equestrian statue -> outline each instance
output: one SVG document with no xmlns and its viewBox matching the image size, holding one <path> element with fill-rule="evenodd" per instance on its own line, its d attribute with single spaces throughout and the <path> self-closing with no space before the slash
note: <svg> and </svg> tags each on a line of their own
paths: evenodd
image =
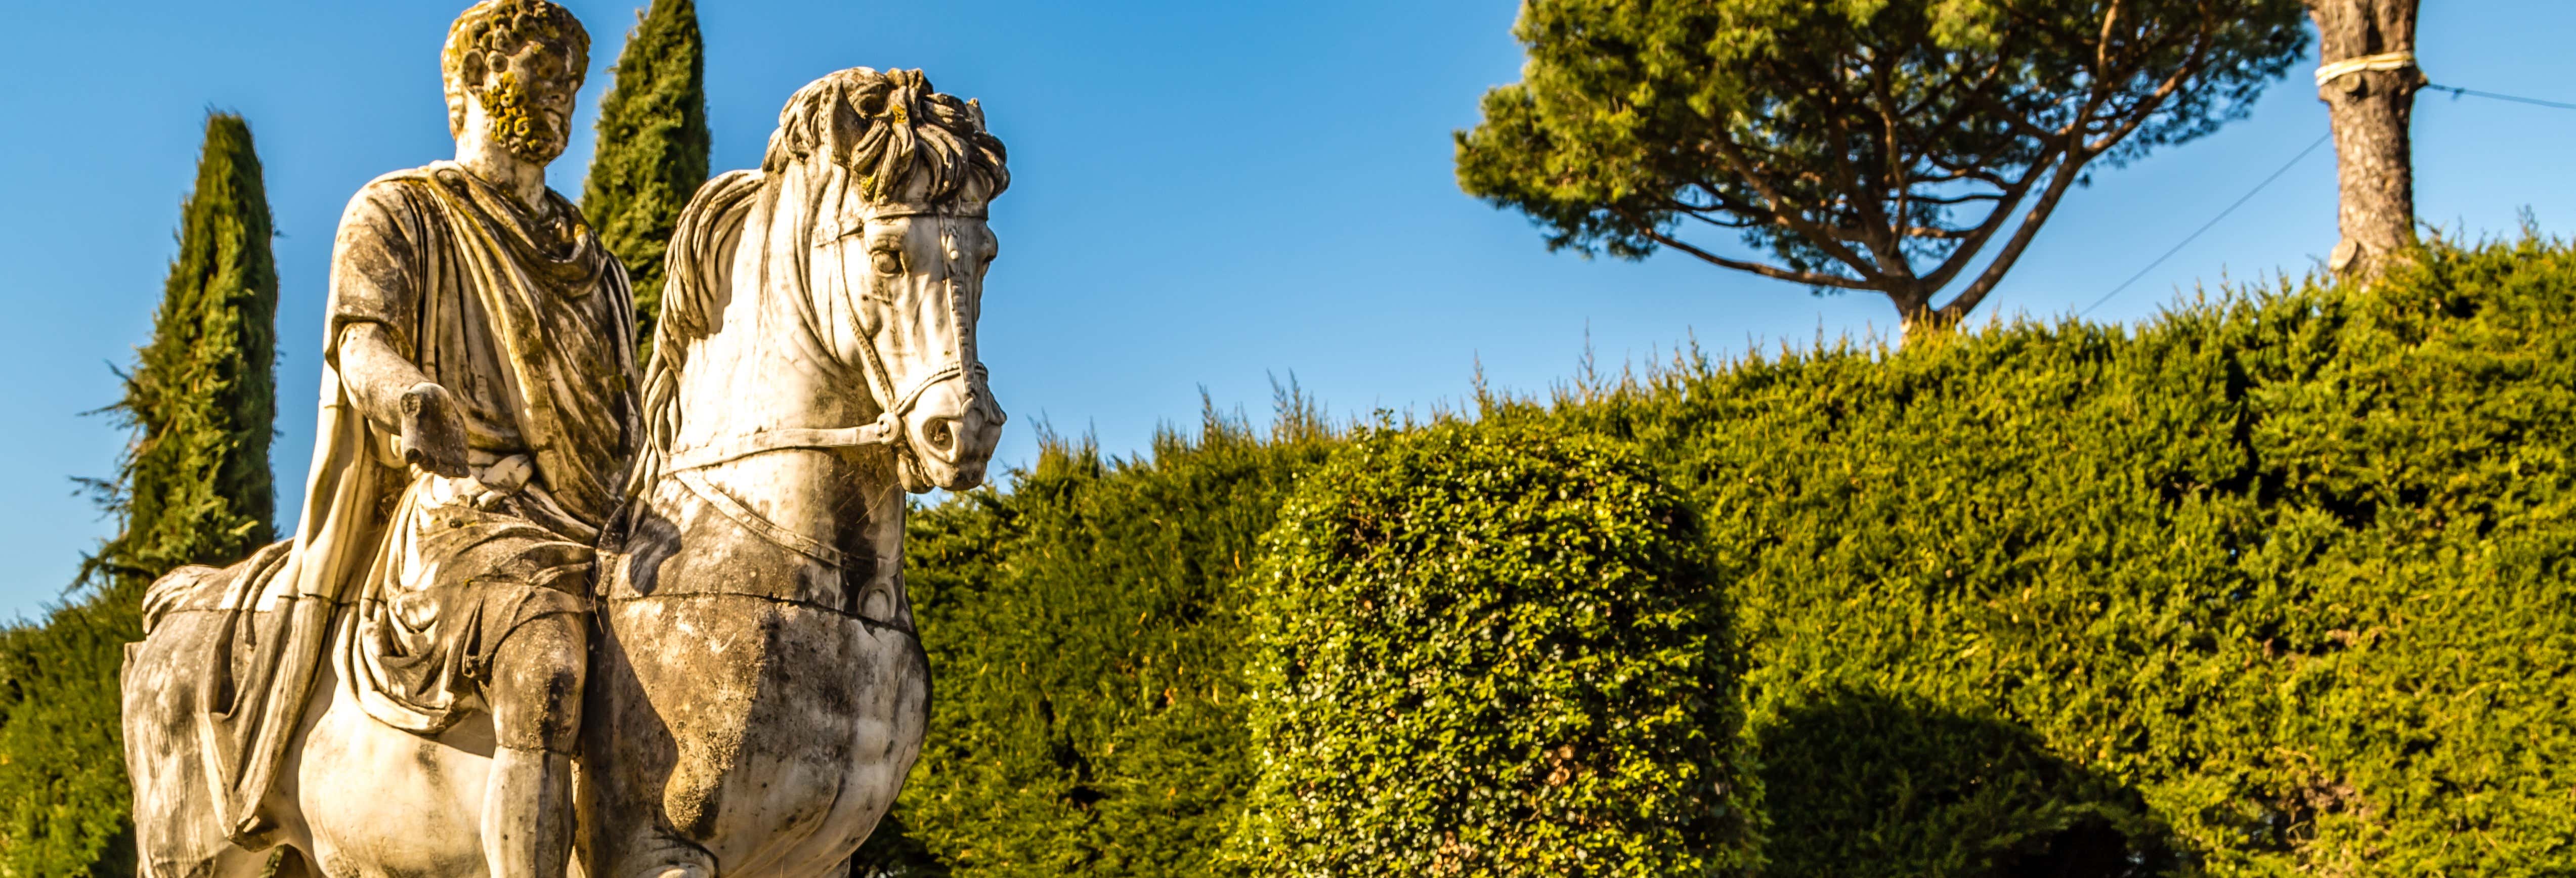
<svg viewBox="0 0 2576 878">
<path fill-rule="evenodd" d="M 901 567 L 906 494 L 980 485 L 1004 420 L 975 347 L 984 271 L 997 253 L 985 207 L 1009 185 L 1004 153 L 975 103 L 935 92 L 919 71 L 843 69 L 792 96 L 760 167 L 709 180 L 685 208 L 673 238 L 651 362 L 637 366 L 628 275 L 570 202 L 544 186 L 544 167 L 562 152 L 588 61 L 588 35 L 568 11 L 544 0 L 482 0 L 454 22 L 440 58 L 456 158 L 374 179 L 351 200 L 334 241 L 315 455 L 295 535 L 227 568 L 182 567 L 145 596 L 146 639 L 127 648 L 122 714 L 142 870 L 159 878 L 278 875 L 671 878 L 838 875 L 893 801 L 918 754 L 927 718 L 929 669 L 913 625 Z"/>
</svg>

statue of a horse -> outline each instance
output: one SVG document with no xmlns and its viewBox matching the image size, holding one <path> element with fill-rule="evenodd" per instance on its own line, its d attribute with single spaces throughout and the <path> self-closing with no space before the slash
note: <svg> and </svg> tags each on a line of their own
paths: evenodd
<svg viewBox="0 0 2576 878">
<path fill-rule="evenodd" d="M 588 859 L 598 876 L 659 875 L 666 864 L 706 875 L 817 876 L 850 856 L 891 802 L 918 751 L 927 717 L 928 669 L 913 627 L 901 571 L 905 491 L 978 485 L 1002 423 L 975 352 L 982 274 L 996 252 L 984 205 L 1007 184 L 1002 155 L 974 104 L 932 94 L 918 71 L 835 73 L 800 92 L 783 115 L 760 174 L 732 172 L 705 185 L 684 213 L 674 240 L 656 358 L 645 379 L 653 439 L 625 538 L 626 563 L 605 591 L 586 716 Z"/>
<path fill-rule="evenodd" d="M 892 802 L 918 753 L 927 717 L 929 670 L 913 626 L 901 568 L 905 493 L 979 485 L 1003 421 L 975 349 L 982 276 L 996 249 L 983 210 L 1008 184 L 1002 145 L 986 132 L 978 105 L 933 92 L 919 71 L 853 69 L 815 80 L 789 100 L 760 171 L 733 171 L 705 184 L 684 211 L 672 243 L 654 359 L 644 373 L 648 437 L 625 509 L 603 538 L 581 765 L 579 872 L 592 878 L 838 875 Z M 266 805 L 278 822 L 261 836 L 296 851 L 285 874 L 483 876 L 480 817 L 494 739 L 489 722 L 467 721 L 430 739 L 370 719 L 326 663 Z M 137 841 L 155 878 L 258 875 L 270 856 L 234 845 L 202 808 L 148 806 L 192 798 L 206 751 L 175 723 L 128 723 L 127 753 L 138 790 Z M 174 615 L 131 649 L 124 689 L 127 716 L 167 716 L 192 708 L 176 657 L 218 636 L 200 616 Z"/>
</svg>

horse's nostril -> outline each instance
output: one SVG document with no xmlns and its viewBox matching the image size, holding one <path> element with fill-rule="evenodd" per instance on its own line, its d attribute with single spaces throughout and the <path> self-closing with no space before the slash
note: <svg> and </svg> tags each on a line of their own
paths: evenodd
<svg viewBox="0 0 2576 878">
<path fill-rule="evenodd" d="M 932 421 L 925 430 L 925 438 L 934 448 L 944 451 L 948 450 L 952 444 L 953 438 L 949 420 L 944 418 Z"/>
</svg>

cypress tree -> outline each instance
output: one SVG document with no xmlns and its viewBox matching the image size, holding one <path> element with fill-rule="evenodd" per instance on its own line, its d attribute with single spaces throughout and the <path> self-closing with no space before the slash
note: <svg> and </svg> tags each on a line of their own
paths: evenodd
<svg viewBox="0 0 2576 878">
<path fill-rule="evenodd" d="M 110 502 L 125 526 L 88 564 L 113 593 L 134 596 L 153 579 L 182 564 L 229 565 L 272 539 L 273 488 L 268 456 L 275 412 L 275 317 L 278 287 L 270 243 L 273 230 L 249 125 L 236 114 L 210 114 L 195 192 L 184 206 L 180 253 L 167 279 L 151 342 L 138 351 L 138 366 L 125 382 L 125 396 L 111 408 L 138 431 Z"/>
<path fill-rule="evenodd" d="M 692 0 L 655 0 L 633 29 L 614 69 L 614 84 L 601 103 L 596 150 L 585 181 L 581 210 L 629 272 L 637 311 L 640 350 L 648 353 L 659 305 L 665 250 L 679 213 L 709 174 L 710 141 L 704 92 L 703 44 Z"/>
<path fill-rule="evenodd" d="M 268 457 L 274 417 L 275 314 L 278 288 L 271 248 L 272 222 L 249 126 L 237 114 L 210 114 L 194 192 L 185 202 L 179 242 L 149 344 L 139 349 L 136 368 L 125 376 L 123 398 L 107 408 L 135 431 L 116 480 L 89 482 L 122 527 L 84 562 L 76 587 L 88 590 L 77 602 L 53 611 L 43 625 L 0 630 L 0 875 L 131 875 L 134 870 L 128 786 L 122 757 L 117 677 L 124 643 L 141 638 L 139 597 L 153 579 L 182 564 L 229 565 L 273 538 L 274 495 Z"/>
</svg>

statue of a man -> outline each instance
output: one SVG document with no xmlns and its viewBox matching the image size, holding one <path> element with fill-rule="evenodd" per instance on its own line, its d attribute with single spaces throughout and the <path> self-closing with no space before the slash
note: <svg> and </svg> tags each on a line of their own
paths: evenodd
<svg viewBox="0 0 2576 878">
<path fill-rule="evenodd" d="M 240 620 L 278 620 L 284 634 L 235 637 L 208 669 L 223 696 L 206 715 L 232 837 L 251 843 L 273 824 L 260 809 L 323 662 L 371 718 L 410 732 L 435 736 L 467 717 L 488 714 L 497 744 L 483 801 L 481 845 L 493 876 L 563 876 L 572 840 L 571 762 L 577 743 L 588 648 L 592 544 L 618 502 L 639 434 L 632 306 L 625 274 L 570 202 L 544 186 L 544 167 L 564 149 L 574 100 L 588 65 L 588 35 L 568 11 L 544 0 L 481 0 L 453 23 L 441 60 L 456 158 L 374 179 L 351 200 L 337 233 L 328 305 L 324 387 L 312 478 L 297 535 L 215 578 Z M 213 599 L 176 573 L 146 605 Z M 248 614 L 247 594 L 278 611 Z"/>
<path fill-rule="evenodd" d="M 441 59 L 456 160 L 380 177 L 359 192 L 342 220 L 335 245 L 325 358 L 337 368 L 349 400 L 373 428 L 398 441 L 405 481 L 376 549 L 378 575 L 360 584 L 350 666 L 368 714 L 409 731 L 437 732 L 469 710 L 488 710 L 498 740 L 483 812 L 483 844 L 494 876 L 562 875 L 571 841 L 571 758 L 576 749 L 587 649 L 591 546 L 617 502 L 636 437 L 634 319 L 625 275 L 569 201 L 545 187 L 545 167 L 564 150 L 575 96 L 588 65 L 588 35 L 567 10 L 543 0 L 484 0 L 454 23 Z"/>
</svg>

